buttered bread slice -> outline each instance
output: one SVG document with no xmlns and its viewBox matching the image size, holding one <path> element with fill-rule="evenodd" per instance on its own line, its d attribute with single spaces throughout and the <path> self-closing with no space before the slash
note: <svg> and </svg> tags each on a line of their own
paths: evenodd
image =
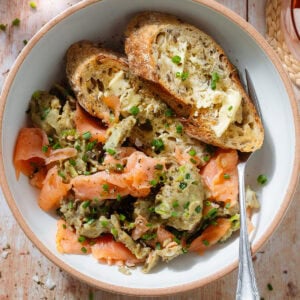
<svg viewBox="0 0 300 300">
<path fill-rule="evenodd" d="M 185 129 L 188 134 L 207 143 L 224 148 L 231 148 L 246 152 L 251 152 L 261 147 L 264 139 L 264 132 L 262 124 L 253 104 L 241 85 L 236 69 L 232 65 L 219 45 L 209 36 L 197 28 L 181 21 L 173 16 L 156 12 L 144 12 L 135 16 L 129 24 L 126 33 L 125 51 L 128 56 L 129 65 L 132 72 L 156 84 L 163 100 L 174 109 L 176 113 L 185 117 Z"/>
</svg>

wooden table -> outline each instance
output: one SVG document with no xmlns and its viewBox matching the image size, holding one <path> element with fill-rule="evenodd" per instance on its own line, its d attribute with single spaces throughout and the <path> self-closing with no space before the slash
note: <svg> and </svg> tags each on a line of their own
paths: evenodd
<svg viewBox="0 0 300 300">
<path fill-rule="evenodd" d="M 32 244 L 27 238 L 14 219 L 8 208 L 0 189 L 0 300 L 5 299 L 88 299 L 92 294 L 94 299 L 138 299 L 138 297 L 121 296 L 97 290 L 73 278 L 47 260 Z M 267 243 L 255 257 L 254 265 L 261 296 L 265 299 L 300 299 L 300 277 L 299 273 L 300 257 L 299 253 L 300 245 L 300 212 L 299 205 L 300 191 L 299 186 L 294 200 L 279 228 Z M 0 88 L 10 68 L 24 44 L 23 40 L 29 40 L 40 27 L 53 17 L 65 9 L 79 2 L 75 0 L 34 0 L 38 8 L 32 9 L 29 5 L 29 0 L 0 0 L 0 23 L 9 24 L 16 18 L 22 20 L 19 27 L 8 26 L 6 32 L 0 31 Z M 234 299 L 236 286 L 237 270 L 230 274 L 202 288 L 178 296 L 166 297 L 172 299 L 203 299 L 207 300 Z M 265 0 L 219 0 L 218 2 L 229 7 L 251 23 L 264 35 L 265 31 L 264 12 Z M 272 284 L 273 291 L 268 290 L 267 284 Z M 299 91 L 295 91 L 300 102 Z"/>
</svg>

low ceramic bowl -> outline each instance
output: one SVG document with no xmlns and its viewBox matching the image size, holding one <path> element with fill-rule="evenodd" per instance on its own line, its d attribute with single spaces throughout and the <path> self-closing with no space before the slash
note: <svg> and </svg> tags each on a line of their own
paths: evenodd
<svg viewBox="0 0 300 300">
<path fill-rule="evenodd" d="M 296 185 L 299 171 L 299 139 L 300 135 L 296 104 L 289 81 L 273 51 L 255 29 L 240 17 L 216 2 L 209 0 L 163 0 L 107 0 L 99 1 L 91 0 L 82 2 L 67 10 L 44 26 L 32 39 L 20 54 L 5 83 L 1 97 L 0 117 L 1 121 L 1 155 L 0 172 L 2 188 L 8 203 L 15 217 L 26 234 L 42 253 L 61 268 L 83 281 L 102 289 L 120 293 L 140 295 L 163 295 L 181 292 L 202 286 L 219 278 L 237 267 L 238 255 L 238 234 L 224 244 L 216 247 L 202 256 L 187 254 L 157 268 L 150 274 L 143 274 L 138 268 L 129 276 L 119 273 L 118 267 L 99 264 L 90 256 L 63 255 L 57 252 L 55 243 L 56 225 L 55 216 L 42 211 L 37 204 L 37 191 L 29 185 L 27 177 L 23 176 L 17 182 L 12 161 L 15 142 L 18 132 L 26 123 L 26 111 L 33 90 L 47 89 L 64 74 L 64 58 L 67 48 L 73 43 L 82 39 L 103 42 L 105 46 L 121 50 L 124 29 L 128 21 L 135 13 L 146 10 L 154 10 L 174 14 L 186 21 L 195 25 L 209 34 L 222 46 L 233 64 L 241 71 L 247 68 L 253 81 L 261 106 L 265 130 L 265 141 L 263 147 L 254 157 L 247 169 L 247 182 L 257 191 L 262 208 L 252 217 L 255 229 L 251 236 L 254 253 L 268 239 L 282 218 L 289 204 Z M 268 175 L 268 183 L 262 187 L 255 182 L 260 173 Z"/>
</svg>

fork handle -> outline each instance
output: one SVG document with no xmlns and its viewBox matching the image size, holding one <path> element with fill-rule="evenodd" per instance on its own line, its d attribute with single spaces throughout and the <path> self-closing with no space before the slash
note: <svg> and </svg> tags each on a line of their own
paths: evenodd
<svg viewBox="0 0 300 300">
<path fill-rule="evenodd" d="M 240 229 L 239 252 L 239 263 L 238 278 L 236 294 L 236 300 L 253 300 L 251 299 L 259 300 L 260 298 L 258 289 L 256 284 L 255 275 L 253 267 L 250 246 L 247 227 L 246 218 L 245 179 L 244 181 L 245 167 L 246 163 L 240 163 L 238 166 L 239 188 L 240 217 Z"/>
</svg>

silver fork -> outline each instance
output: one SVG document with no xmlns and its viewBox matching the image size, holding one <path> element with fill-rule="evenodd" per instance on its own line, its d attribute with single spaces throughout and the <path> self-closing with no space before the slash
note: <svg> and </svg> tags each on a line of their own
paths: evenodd
<svg viewBox="0 0 300 300">
<path fill-rule="evenodd" d="M 259 293 L 256 282 L 254 270 L 252 262 L 251 252 L 246 220 L 246 208 L 245 185 L 245 170 L 247 162 L 251 156 L 254 152 L 250 153 L 240 153 L 239 157 L 240 161 L 238 165 L 239 192 L 240 214 L 240 229 L 239 252 L 239 265 L 237 286 L 236 295 L 236 300 L 253 300 L 251 299 L 259 300 L 260 298 Z M 257 96 L 252 81 L 247 70 L 245 68 L 246 81 L 249 95 L 252 100 L 262 121 L 262 117 Z"/>
</svg>

